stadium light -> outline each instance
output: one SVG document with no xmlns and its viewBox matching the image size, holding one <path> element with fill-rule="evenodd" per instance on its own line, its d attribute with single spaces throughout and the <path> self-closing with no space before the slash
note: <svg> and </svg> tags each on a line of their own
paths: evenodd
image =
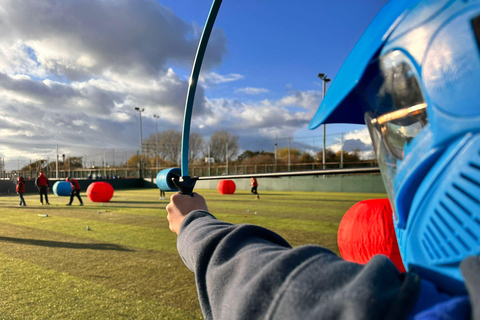
<svg viewBox="0 0 480 320">
<path fill-rule="evenodd" d="M 142 154 L 142 146 L 143 142 L 142 129 L 142 113 L 145 109 L 143 108 L 135 107 L 135 110 L 139 112 L 140 116 L 139 115 L 140 132 L 140 154 Z"/>
<path fill-rule="evenodd" d="M 140 141 L 139 160 L 139 178 L 142 178 L 143 174 L 142 173 L 142 147 L 143 143 L 142 128 L 142 113 L 145 109 L 143 108 L 135 107 L 135 110 L 139 112 L 140 116 L 139 115 L 140 131 Z"/>
<path fill-rule="evenodd" d="M 155 114 L 153 115 L 156 120 L 156 142 L 155 147 L 156 145 L 155 152 L 156 164 L 156 168 L 158 171 L 158 119 L 161 118 L 157 115 Z"/>
<path fill-rule="evenodd" d="M 322 156 L 323 169 L 326 169 L 326 124 L 323 124 L 323 158 Z M 325 97 L 326 91 L 326 83 L 331 81 L 332 80 L 328 78 L 326 74 L 322 73 L 319 73 L 318 76 L 322 81 L 323 83 L 323 95 L 322 102 Z"/>
</svg>

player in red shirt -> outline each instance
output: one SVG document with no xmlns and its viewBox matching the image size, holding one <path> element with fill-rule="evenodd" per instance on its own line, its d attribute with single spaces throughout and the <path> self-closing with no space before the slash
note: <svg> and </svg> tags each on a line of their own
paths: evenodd
<svg viewBox="0 0 480 320">
<path fill-rule="evenodd" d="M 48 179 L 43 172 L 37 177 L 35 183 L 39 191 L 40 197 L 40 201 L 43 206 L 43 196 L 45 196 L 45 200 L 47 205 L 51 205 L 50 204 L 48 200 L 48 197 L 49 183 Z"/>
<path fill-rule="evenodd" d="M 258 184 L 257 179 L 254 177 L 252 177 L 251 180 L 251 193 L 256 194 L 257 194 L 257 190 Z"/>
<path fill-rule="evenodd" d="M 24 201 L 23 195 L 25 191 L 25 185 L 23 177 L 19 176 L 17 179 L 16 191 L 20 198 L 20 201 L 19 206 L 26 206 L 25 199 Z"/>
<path fill-rule="evenodd" d="M 80 193 L 81 189 L 79 184 L 77 180 L 69 177 L 68 178 L 67 176 L 66 181 L 70 182 L 72 189 L 70 196 L 70 202 L 66 205 L 69 206 L 72 204 L 74 196 L 75 196 L 79 199 L 80 203 L 80 206 L 83 206 L 83 202 L 80 196 Z"/>
</svg>

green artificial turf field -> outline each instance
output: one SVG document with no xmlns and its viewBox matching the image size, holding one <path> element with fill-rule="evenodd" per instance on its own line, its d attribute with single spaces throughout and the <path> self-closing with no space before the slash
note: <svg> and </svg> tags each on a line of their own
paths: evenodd
<svg viewBox="0 0 480 320">
<path fill-rule="evenodd" d="M 0 319 L 202 319 L 197 299 L 193 274 L 184 266 L 176 251 L 176 235 L 169 231 L 165 208 L 169 200 L 159 200 L 159 191 L 154 189 L 135 190 L 117 191 L 111 201 L 104 204 L 91 202 L 82 194 L 86 206 L 80 207 L 76 198 L 71 207 L 67 207 L 68 197 L 57 197 L 50 194 L 50 206 L 40 206 L 38 194 L 24 196 L 28 207 L 18 207 L 19 199 L 16 195 L 0 196 Z M 339 223 L 345 211 L 360 200 L 387 197 L 383 194 L 290 192 L 263 192 L 258 200 L 247 191 L 239 191 L 232 195 L 221 195 L 215 190 L 196 190 L 206 198 L 210 210 L 217 218 L 233 223 L 250 223 L 273 229 L 294 246 L 309 243 L 320 244 L 338 253 L 336 235 Z"/>
</svg>

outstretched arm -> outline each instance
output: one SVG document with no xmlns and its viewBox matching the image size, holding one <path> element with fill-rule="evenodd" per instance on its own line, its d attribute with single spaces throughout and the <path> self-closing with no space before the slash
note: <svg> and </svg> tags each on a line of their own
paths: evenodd
<svg viewBox="0 0 480 320">
<path fill-rule="evenodd" d="M 195 275 L 200 303 L 205 319 L 370 319 L 374 318 L 405 319 L 416 300 L 419 286 L 416 277 L 409 274 L 400 274 L 394 265 L 386 257 L 378 256 L 365 266 L 344 261 L 328 249 L 318 246 L 303 246 L 292 249 L 284 239 L 275 233 L 254 225 L 234 225 L 215 219 L 206 209 L 206 203 L 199 195 L 189 196 L 174 195 L 167 209 L 171 229 L 178 232 L 177 248 L 185 264 Z"/>
</svg>

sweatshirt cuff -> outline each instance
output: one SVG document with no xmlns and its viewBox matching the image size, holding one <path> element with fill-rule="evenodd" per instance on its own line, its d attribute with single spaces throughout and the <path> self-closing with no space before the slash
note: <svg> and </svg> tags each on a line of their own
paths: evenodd
<svg viewBox="0 0 480 320">
<path fill-rule="evenodd" d="M 194 210 L 187 215 L 182 223 L 177 240 L 177 250 L 184 263 L 190 270 L 194 272 L 196 263 L 197 260 L 202 251 L 202 246 L 204 241 L 212 230 L 211 223 L 215 224 L 220 222 L 213 215 L 206 211 L 198 210 Z"/>
</svg>

